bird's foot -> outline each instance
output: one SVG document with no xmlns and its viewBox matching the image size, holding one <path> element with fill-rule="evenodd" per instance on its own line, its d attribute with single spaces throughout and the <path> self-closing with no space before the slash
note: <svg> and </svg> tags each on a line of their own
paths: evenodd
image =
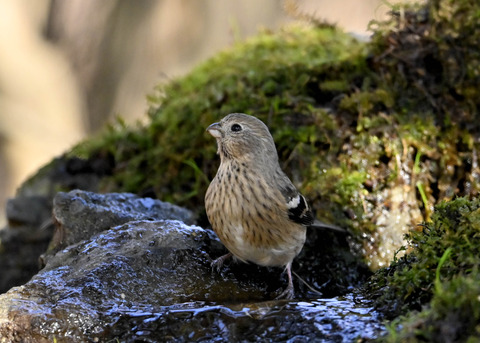
<svg viewBox="0 0 480 343">
<path fill-rule="evenodd" d="M 275 298 L 275 300 L 284 299 L 285 299 L 289 300 L 294 298 L 295 294 L 294 295 L 294 290 L 293 286 L 288 285 L 285 289 L 280 295 Z"/>
<path fill-rule="evenodd" d="M 211 264 L 212 270 L 215 269 L 216 269 L 217 272 L 220 272 L 223 265 L 226 260 L 232 257 L 232 253 L 228 253 L 214 260 Z"/>
<path fill-rule="evenodd" d="M 288 280 L 288 285 L 284 291 L 278 296 L 275 298 L 276 300 L 281 299 L 293 299 L 294 297 L 294 288 L 293 284 L 291 266 L 291 262 L 289 262 L 286 266 L 285 271 L 287 272 Z"/>
</svg>

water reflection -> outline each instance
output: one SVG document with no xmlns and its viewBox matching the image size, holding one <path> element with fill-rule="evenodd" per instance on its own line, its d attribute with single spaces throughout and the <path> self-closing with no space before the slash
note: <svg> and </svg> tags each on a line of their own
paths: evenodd
<svg viewBox="0 0 480 343">
<path fill-rule="evenodd" d="M 187 341 L 262 341 L 267 340 L 297 342 L 309 341 L 338 342 L 368 341 L 381 335 L 385 330 L 378 313 L 367 302 L 357 295 L 351 294 L 346 296 L 327 299 L 309 299 L 302 301 L 273 301 L 224 305 L 201 302 L 191 302 L 165 307 L 160 311 L 148 313 L 143 309 L 136 311 L 132 309 L 121 316 L 113 328 L 113 333 L 118 333 L 117 338 L 121 341 L 133 341 L 139 339 L 146 341 L 164 340 Z"/>
</svg>

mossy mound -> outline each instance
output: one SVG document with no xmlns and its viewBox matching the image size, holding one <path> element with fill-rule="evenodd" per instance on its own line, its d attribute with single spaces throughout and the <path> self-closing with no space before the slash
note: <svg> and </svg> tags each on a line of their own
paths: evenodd
<svg viewBox="0 0 480 343">
<path fill-rule="evenodd" d="M 397 106 L 409 110 L 416 109 L 417 113 L 434 111 L 437 122 L 443 126 L 450 126 L 452 121 L 456 124 L 478 132 L 480 122 L 476 120 L 480 98 L 480 90 L 478 86 L 480 79 L 480 52 L 478 45 L 480 24 L 479 19 L 480 4 L 474 0 L 430 0 L 424 5 L 397 8 L 390 19 L 384 22 L 371 23 L 375 31 L 372 43 L 372 65 L 375 71 L 381 75 L 385 86 L 394 92 L 403 91 L 396 99 Z"/>
<path fill-rule="evenodd" d="M 411 312 L 407 317 L 395 322 L 387 341 L 398 342 L 418 341 L 441 342 L 451 342 L 466 341 L 470 336 L 480 340 L 480 200 L 468 200 L 463 197 L 453 201 L 439 204 L 432 217 L 432 221 L 423 225 L 421 230 L 411 232 L 408 236 L 408 254 L 394 261 L 390 267 L 377 272 L 365 288 L 365 293 L 374 298 L 377 306 L 390 318 Z M 395 332 L 395 325 L 402 324 L 403 328 L 399 333 Z"/>
<path fill-rule="evenodd" d="M 390 21 L 378 25 L 372 44 L 379 50 L 374 50 L 371 65 L 384 80 L 386 89 L 397 90 L 396 105 L 405 108 L 405 119 L 409 117 L 407 110 L 413 108 L 412 133 L 415 141 L 422 141 L 417 138 L 423 135 L 425 145 L 415 145 L 416 151 L 415 165 L 420 160 L 421 170 L 414 166 L 414 170 L 420 171 L 417 188 L 425 203 L 449 199 L 456 194 L 478 196 L 480 174 L 478 163 L 479 122 L 478 118 L 480 69 L 478 65 L 479 51 L 477 47 L 480 31 L 478 16 L 480 12 L 480 3 L 468 0 L 455 1 L 437 0 L 422 6 L 399 8 Z M 479 199 L 460 198 L 451 202 L 439 204 L 428 223 L 418 227 L 407 235 L 406 255 L 394 260 L 390 267 L 377 272 L 365 288 L 365 294 L 374 299 L 379 309 L 390 319 L 405 314 L 392 323 L 390 333 L 380 340 L 391 342 L 447 342 L 476 341 L 480 340 L 479 283 L 480 230 Z M 424 123 L 428 116 L 435 127 L 440 128 L 443 142 L 431 145 L 428 141 L 430 134 L 417 124 L 418 117 Z M 438 168 L 442 169 L 441 173 L 431 172 Z M 438 175 L 436 179 L 429 179 L 433 175 Z M 445 155 L 439 159 L 438 154 Z"/>
<path fill-rule="evenodd" d="M 332 144 L 338 150 L 342 141 L 336 137 L 339 129 L 333 115 L 327 113 L 334 98 L 356 86 L 353 80 L 364 66 L 364 46 L 348 35 L 332 28 L 315 29 L 298 27 L 291 27 L 274 34 L 265 32 L 246 42 L 237 44 L 231 49 L 219 54 L 193 70 L 188 76 L 159 86 L 155 94 L 150 96 L 149 122 L 144 126 L 131 129 L 126 127 L 120 122 L 96 140 L 89 141 L 76 147 L 70 155 L 89 157 L 94 153 L 112 156 L 115 164 L 112 177 L 104 180 L 103 189 L 153 193 L 167 200 L 196 209 L 202 209 L 205 191 L 219 164 L 215 142 L 205 131 L 206 127 L 231 112 L 242 112 L 254 115 L 265 121 L 271 129 L 285 168 L 298 171 L 310 166 L 311 154 L 325 150 L 316 148 Z M 295 178 L 300 182 L 305 178 L 299 175 Z"/>
</svg>

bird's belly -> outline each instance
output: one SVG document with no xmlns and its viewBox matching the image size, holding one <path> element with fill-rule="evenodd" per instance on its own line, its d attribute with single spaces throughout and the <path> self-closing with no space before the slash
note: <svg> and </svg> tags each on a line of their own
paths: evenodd
<svg viewBox="0 0 480 343">
<path fill-rule="evenodd" d="M 219 238 L 229 251 L 237 258 L 245 262 L 252 262 L 259 265 L 266 266 L 284 266 L 291 262 L 301 250 L 305 241 L 306 229 L 300 226 L 296 227 L 292 230 L 287 230 L 279 237 L 264 237 L 264 242 L 256 240 L 252 241 L 251 234 L 240 225 L 231 225 L 228 231 L 228 238 L 220 233 Z"/>
<path fill-rule="evenodd" d="M 249 183 L 242 184 L 237 182 L 229 181 L 228 174 L 233 172 L 228 165 L 220 169 L 208 189 L 205 201 L 207 214 L 215 232 L 227 249 L 237 258 L 245 262 L 252 262 L 264 266 L 284 266 L 291 262 L 301 250 L 305 241 L 306 229 L 303 225 L 294 222 L 289 219 L 283 195 L 280 191 L 275 192 L 271 190 L 261 174 L 252 176 Z"/>
</svg>

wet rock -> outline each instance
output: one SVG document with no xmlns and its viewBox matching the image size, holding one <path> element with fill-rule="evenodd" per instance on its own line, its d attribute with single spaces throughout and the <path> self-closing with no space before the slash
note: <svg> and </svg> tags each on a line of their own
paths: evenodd
<svg viewBox="0 0 480 343">
<path fill-rule="evenodd" d="M 27 282 L 39 269 L 39 256 L 47 249 L 53 233 L 52 210 L 52 199 L 59 189 L 65 189 L 80 188 L 86 190 L 96 190 L 101 176 L 108 174 L 108 168 L 97 161 L 107 160 L 96 157 L 88 159 L 88 166 L 80 164 L 80 159 L 59 157 L 37 172 L 37 177 L 33 177 L 22 185 L 18 191 L 16 197 L 9 200 L 6 207 L 6 217 L 9 224 L 4 228 L 0 229 L 0 293 L 4 293 L 10 288 Z"/>
<path fill-rule="evenodd" d="M 25 285 L 14 288 L 0 296 L 0 336 L 10 342 L 53 342 L 89 341 L 110 336 L 109 331 L 123 316 L 135 313 L 150 313 L 160 311 L 166 306 L 197 301 L 210 302 L 264 300 L 265 289 L 250 280 L 238 281 L 230 271 L 223 274 L 212 273 L 210 266 L 211 259 L 205 250 L 209 241 L 209 233 L 199 227 L 187 225 L 179 221 L 134 221 L 102 232 L 88 240 L 72 245 L 53 256 L 45 267 Z"/>
<path fill-rule="evenodd" d="M 109 155 L 96 155 L 84 160 L 63 156 L 56 158 L 37 172 L 35 176 L 24 182 L 18 190 L 15 198 L 9 200 L 6 207 L 6 216 L 9 224 L 0 230 L 0 294 L 5 292 L 12 287 L 24 284 L 39 270 L 39 256 L 46 251 L 53 234 L 52 207 L 52 200 L 59 189 L 64 190 L 79 189 L 91 191 L 97 191 L 99 182 L 103 176 L 111 174 L 112 168 Z"/>
<path fill-rule="evenodd" d="M 31 281 L 0 296 L 0 337 L 9 342 L 73 342 L 117 340 L 121 342 L 170 340 L 197 341 L 219 337 L 226 339 L 262 341 L 266 339 L 281 340 L 296 336 L 305 340 L 317 337 L 335 337 L 334 341 L 341 341 L 346 337 L 367 336 L 382 330 L 373 310 L 364 304 L 358 306 L 359 314 L 351 310 L 357 306 L 352 299 L 343 305 L 329 299 L 307 302 L 265 301 L 273 298 L 276 290 L 281 284 L 278 268 L 270 269 L 244 264 L 227 264 L 221 273 L 211 272 L 209 251 L 217 254 L 215 241 L 209 231 L 196 226 L 189 226 L 179 221 L 134 221 L 102 231 L 88 239 L 67 247 L 50 258 L 46 266 Z"/>
<path fill-rule="evenodd" d="M 362 256 L 370 256 L 369 263 L 369 267 L 374 270 L 388 266 L 395 253 L 397 258 L 402 256 L 403 252 L 397 250 L 405 243 L 405 235 L 414 227 L 412 223 L 422 223 L 422 215 L 419 207 L 411 204 L 415 204 L 415 188 L 404 185 L 399 185 L 383 191 L 381 199 L 389 199 L 388 206 L 384 206 L 382 210 L 377 210 L 376 225 L 376 231 L 371 234 L 366 234 L 367 239 L 364 240 L 361 250 Z"/>
<path fill-rule="evenodd" d="M 55 232 L 47 254 L 41 257 L 45 263 L 56 252 L 65 247 L 90 237 L 95 234 L 114 226 L 135 220 L 150 220 L 171 219 L 180 220 L 188 224 L 193 224 L 195 220 L 192 212 L 172 204 L 149 198 L 142 198 L 130 193 L 117 193 L 101 194 L 77 190 L 67 193 L 61 192 L 56 195 L 53 201 L 53 214 L 56 226 Z"/>
<path fill-rule="evenodd" d="M 132 194 L 98 194 L 82 191 L 72 191 L 68 193 L 60 193 L 55 197 L 53 212 L 57 227 L 56 239 L 45 259 L 45 267 L 28 282 L 0 296 L 0 337 L 7 342 L 52 342 L 117 341 L 121 342 L 178 340 L 183 341 L 198 341 L 220 337 L 230 340 L 284 340 L 287 336 L 305 340 L 317 337 L 332 337 L 332 328 L 337 341 L 341 341 L 350 334 L 346 331 L 339 333 L 337 328 L 352 320 L 350 308 L 358 306 L 351 300 L 345 308 L 333 308 L 326 311 L 332 318 L 320 317 L 330 300 L 306 302 L 271 301 L 286 287 L 286 279 L 279 268 L 268 268 L 231 261 L 226 262 L 220 273 L 211 270 L 211 260 L 226 252 L 212 231 L 185 224 L 195 221 L 190 211 L 149 198 L 140 198 Z M 344 236 L 321 230 L 309 230 L 305 248 L 294 264 L 294 270 L 309 282 L 329 296 L 344 294 L 366 277 L 360 270 L 357 260 L 350 252 Z M 382 328 L 371 309 L 361 305 L 368 314 L 353 330 L 355 336 L 370 337 L 361 333 Z M 296 279 L 295 283 L 297 299 L 310 299 L 319 296 L 310 291 Z M 331 278 L 340 269 L 344 271 L 345 278 Z M 157 220 L 162 217 L 173 218 L 178 220 Z"/>
<path fill-rule="evenodd" d="M 72 191 L 68 193 L 59 192 L 54 201 L 54 216 L 52 220 L 52 201 L 46 196 L 29 195 L 25 186 L 18 197 L 9 200 L 7 207 L 8 226 L 0 231 L 0 293 L 4 293 L 12 287 L 23 284 L 39 271 L 40 266 L 44 266 L 49 258 L 56 252 L 67 246 L 80 241 L 111 227 L 125 223 L 132 220 L 143 220 L 177 219 L 187 223 L 194 223 L 193 214 L 186 209 L 161 201 L 148 198 L 143 198 L 127 193 L 98 194 L 84 191 Z M 57 224 L 52 238 L 54 220 Z"/>
</svg>

